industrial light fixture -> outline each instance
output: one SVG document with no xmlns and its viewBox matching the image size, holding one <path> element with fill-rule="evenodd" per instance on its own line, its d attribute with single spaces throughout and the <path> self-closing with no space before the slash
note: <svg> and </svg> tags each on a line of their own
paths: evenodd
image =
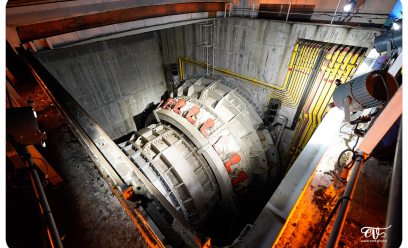
<svg viewBox="0 0 408 248">
<path fill-rule="evenodd" d="M 400 29 L 400 25 L 399 25 L 395 22 L 393 22 L 393 29 L 395 30 L 399 30 Z"/>
<path fill-rule="evenodd" d="M 345 12 L 349 12 L 353 10 L 353 12 L 355 7 L 357 3 L 357 1 L 356 0 L 352 0 L 346 4 L 343 9 Z"/>
</svg>

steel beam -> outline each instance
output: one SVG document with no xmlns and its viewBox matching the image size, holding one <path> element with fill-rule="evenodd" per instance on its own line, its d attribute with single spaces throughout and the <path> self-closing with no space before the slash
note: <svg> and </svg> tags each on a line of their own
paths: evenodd
<svg viewBox="0 0 408 248">
<path fill-rule="evenodd" d="M 122 9 L 81 16 L 72 17 L 63 19 L 25 25 L 17 27 L 17 31 L 21 41 L 25 43 L 31 40 L 49 37 L 66 33 L 103 26 L 120 23 L 138 20 L 157 17 L 190 13 L 205 12 L 215 12 L 224 10 L 225 3 L 216 2 L 208 3 L 196 2 L 198 3 L 189 3 L 173 4 L 159 5 Z"/>
</svg>

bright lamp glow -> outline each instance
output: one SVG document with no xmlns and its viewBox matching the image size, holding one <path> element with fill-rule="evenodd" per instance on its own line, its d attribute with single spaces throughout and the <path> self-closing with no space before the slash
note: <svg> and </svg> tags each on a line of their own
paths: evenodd
<svg viewBox="0 0 408 248">
<path fill-rule="evenodd" d="M 393 29 L 396 30 L 400 29 L 400 27 L 397 23 L 393 23 Z"/>
<path fill-rule="evenodd" d="M 351 9 L 351 4 L 347 4 L 343 9 L 345 10 L 343 11 L 349 12 Z"/>
<path fill-rule="evenodd" d="M 348 12 L 352 10 L 354 10 L 354 8 L 357 3 L 357 1 L 353 0 L 352 0 L 346 4 L 343 9 L 343 11 Z"/>
</svg>

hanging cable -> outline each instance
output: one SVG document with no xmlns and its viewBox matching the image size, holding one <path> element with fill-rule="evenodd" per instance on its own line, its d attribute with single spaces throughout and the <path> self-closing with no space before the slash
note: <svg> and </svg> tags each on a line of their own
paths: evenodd
<svg viewBox="0 0 408 248">
<path fill-rule="evenodd" d="M 48 166 L 47 161 L 46 163 L 43 159 L 36 157 L 31 157 L 32 159 L 36 159 L 40 160 L 45 164 L 46 168 L 46 178 L 48 178 Z"/>
<path fill-rule="evenodd" d="M 343 199 L 347 199 L 351 201 L 351 199 L 347 197 L 341 197 L 338 201 L 334 208 L 333 209 L 325 223 L 317 241 L 315 248 L 318 248 L 320 244 L 322 238 L 327 227 L 334 215 L 338 208 L 342 202 Z"/>
</svg>

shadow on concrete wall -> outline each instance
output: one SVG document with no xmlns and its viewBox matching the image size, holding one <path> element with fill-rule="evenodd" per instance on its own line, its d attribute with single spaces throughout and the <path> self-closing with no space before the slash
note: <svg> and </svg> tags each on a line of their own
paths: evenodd
<svg viewBox="0 0 408 248">
<path fill-rule="evenodd" d="M 158 105 L 153 103 L 155 102 L 150 102 L 144 109 L 142 112 L 134 116 L 133 119 L 135 123 L 137 130 L 143 129 L 143 128 L 147 126 L 145 125 L 147 118 L 153 111 L 157 106 Z M 117 144 L 130 140 L 131 137 L 134 132 L 131 132 L 116 139 L 113 141 Z M 161 100 L 167 100 L 169 94 L 167 91 L 161 96 Z"/>
</svg>

